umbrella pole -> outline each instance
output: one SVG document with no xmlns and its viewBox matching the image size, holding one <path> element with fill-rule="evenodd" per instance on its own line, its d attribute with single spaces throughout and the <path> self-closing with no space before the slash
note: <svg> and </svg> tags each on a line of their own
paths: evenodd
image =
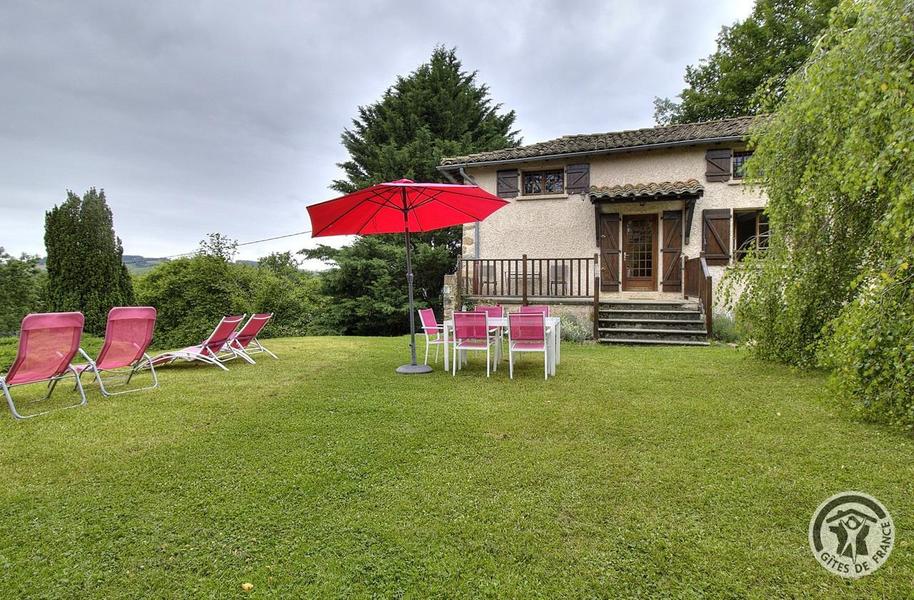
<svg viewBox="0 0 914 600">
<path fill-rule="evenodd" d="M 414 278 L 412 269 L 411 258 L 410 232 L 407 225 L 405 229 L 406 255 L 406 264 L 408 288 L 408 303 L 410 330 L 410 341 L 411 363 L 397 368 L 397 372 L 403 374 L 419 374 L 428 373 L 432 371 L 431 367 L 425 364 L 421 365 L 417 364 L 416 352 L 415 327 L 414 293 L 413 282 Z M 407 215 L 404 211 L 404 218 L 406 221 Z"/>
</svg>

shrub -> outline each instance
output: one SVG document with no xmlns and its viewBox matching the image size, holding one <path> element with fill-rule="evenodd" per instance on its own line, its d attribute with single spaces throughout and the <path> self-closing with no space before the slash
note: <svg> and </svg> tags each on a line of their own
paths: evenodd
<svg viewBox="0 0 914 600">
<path fill-rule="evenodd" d="M 158 347 L 175 347 L 199 342 L 207 336 L 224 315 L 260 312 L 274 312 L 274 321 L 264 330 L 265 335 L 304 335 L 310 332 L 310 326 L 322 301 L 317 290 L 319 283 L 317 276 L 307 273 L 279 275 L 271 269 L 231 263 L 216 256 L 201 255 L 163 263 L 136 280 L 137 300 L 142 304 L 156 307 L 158 315 L 154 344 Z"/>
<path fill-rule="evenodd" d="M 562 341 L 580 342 L 591 339 L 593 334 L 592 327 L 586 322 L 582 322 L 576 316 L 569 314 L 560 314 Z"/>
<path fill-rule="evenodd" d="M 0 335 L 17 335 L 22 318 L 30 312 L 40 312 L 44 307 L 46 300 L 46 274 L 37 268 L 38 257 L 23 255 L 18 259 L 7 254 L 0 246 Z"/>
<path fill-rule="evenodd" d="M 734 317 L 727 313 L 715 312 L 713 316 L 711 338 L 714 340 L 725 343 L 738 343 L 742 341 L 742 335 Z"/>
</svg>

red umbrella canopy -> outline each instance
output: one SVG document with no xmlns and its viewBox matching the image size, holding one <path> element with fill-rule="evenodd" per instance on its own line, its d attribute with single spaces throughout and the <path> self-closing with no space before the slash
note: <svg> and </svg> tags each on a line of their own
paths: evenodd
<svg viewBox="0 0 914 600">
<path fill-rule="evenodd" d="M 509 203 L 473 185 L 426 183 L 416 183 L 406 178 L 396 181 L 378 184 L 335 199 L 307 206 L 312 225 L 312 237 L 355 234 L 364 235 L 394 233 L 411 232 L 429 231 L 481 220 Z"/>
</svg>

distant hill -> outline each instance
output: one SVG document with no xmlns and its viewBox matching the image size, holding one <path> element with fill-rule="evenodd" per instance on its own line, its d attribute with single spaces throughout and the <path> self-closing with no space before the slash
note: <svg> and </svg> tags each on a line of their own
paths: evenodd
<svg viewBox="0 0 914 600">
<path fill-rule="evenodd" d="M 145 273 L 160 264 L 169 260 L 168 258 L 160 257 L 146 257 L 139 255 L 124 255 L 122 261 L 127 266 L 128 270 L 131 274 L 138 275 Z M 249 260 L 237 260 L 236 263 L 254 266 L 258 265 L 257 261 Z M 46 257 L 41 257 L 38 263 L 39 268 L 46 269 Z"/>
<path fill-rule="evenodd" d="M 148 271 L 157 265 L 167 261 L 169 259 L 163 258 L 150 258 L 139 255 L 123 255 L 123 262 L 127 267 L 129 272 L 133 274 L 141 274 Z"/>
</svg>

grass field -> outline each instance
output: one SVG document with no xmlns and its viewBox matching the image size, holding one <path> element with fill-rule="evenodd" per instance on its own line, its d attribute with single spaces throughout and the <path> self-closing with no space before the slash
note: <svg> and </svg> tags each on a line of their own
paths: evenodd
<svg viewBox="0 0 914 600">
<path fill-rule="evenodd" d="M 105 399 L 90 386 L 89 405 L 18 423 L 4 413 L 0 422 L 1 597 L 455 597 L 910 597 L 913 589 L 914 445 L 908 436 L 852 420 L 830 400 L 822 377 L 759 362 L 732 348 L 618 348 L 565 344 L 557 378 L 543 382 L 539 362 L 528 356 L 513 382 L 502 369 L 488 381 L 478 357 L 454 379 L 439 370 L 425 377 L 398 377 L 393 370 L 406 356 L 405 339 L 307 338 L 269 341 L 281 359 L 260 358 L 256 367 L 235 362 L 227 374 L 203 365 L 161 369 L 158 391 Z M 899 539 L 887 564 L 870 577 L 846 582 L 817 565 L 807 545 L 809 516 L 824 498 L 843 490 L 862 490 L 879 498 L 893 514 Z M 72 400 L 69 385 L 55 395 Z"/>
</svg>

